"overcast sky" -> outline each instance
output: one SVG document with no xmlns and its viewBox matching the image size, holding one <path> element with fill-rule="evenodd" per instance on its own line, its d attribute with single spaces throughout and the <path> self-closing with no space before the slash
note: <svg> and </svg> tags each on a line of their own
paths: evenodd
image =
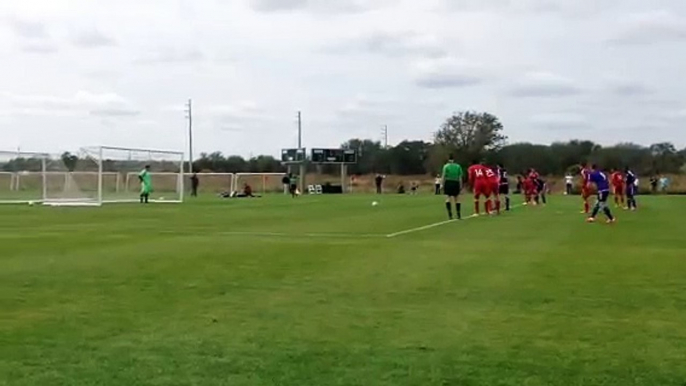
<svg viewBox="0 0 686 386">
<path fill-rule="evenodd" d="M 184 102 L 193 97 L 196 152 L 217 150 L 232 154 L 278 154 L 281 148 L 296 146 L 296 112 L 302 109 L 305 147 L 335 146 L 352 137 L 381 138 L 381 125 L 388 125 L 391 143 L 407 138 L 428 140 L 450 112 L 467 109 L 491 112 L 502 119 L 511 142 L 522 141 L 545 143 L 582 137 L 607 144 L 626 140 L 646 144 L 667 140 L 686 147 L 686 1 L 682 0 L 110 0 L 23 0 L 0 2 L 0 148 L 45 151 L 71 150 L 99 144 L 180 150 L 186 149 Z"/>
</svg>

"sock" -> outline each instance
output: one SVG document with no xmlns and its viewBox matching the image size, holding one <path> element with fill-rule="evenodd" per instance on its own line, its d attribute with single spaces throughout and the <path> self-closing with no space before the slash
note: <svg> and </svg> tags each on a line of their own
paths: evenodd
<svg viewBox="0 0 686 386">
<path fill-rule="evenodd" d="M 510 198 L 508 197 L 506 197 L 506 211 L 510 211 Z"/>
<path fill-rule="evenodd" d="M 461 203 L 456 203 L 455 206 L 456 206 L 456 210 L 457 218 L 460 219 L 461 219 Z"/>
<path fill-rule="evenodd" d="M 539 195 L 535 195 L 534 198 L 534 202 L 537 204 L 539 204 L 539 199 L 540 201 Z"/>
<path fill-rule="evenodd" d="M 448 214 L 451 219 L 453 218 L 452 207 L 450 202 L 446 202 L 446 207 Z"/>
<path fill-rule="evenodd" d="M 474 203 L 475 211 L 474 213 L 478 215 L 480 212 L 479 201 L 477 198 Z"/>
<path fill-rule="evenodd" d="M 545 194 L 544 194 L 541 196 L 543 204 L 547 204 L 547 199 Z"/>
<path fill-rule="evenodd" d="M 615 200 L 615 206 L 619 206 L 619 197 L 615 195 L 614 202 Z"/>
<path fill-rule="evenodd" d="M 487 199 L 484 204 L 484 209 L 486 214 L 490 214 L 492 210 L 492 201 L 489 199 Z"/>
<path fill-rule="evenodd" d="M 500 214 L 501 208 L 501 202 L 498 198 L 495 202 L 496 210 L 497 213 Z"/>
<path fill-rule="evenodd" d="M 144 201 L 144 197 L 141 193 L 140 198 L 140 203 L 143 203 Z"/>
<path fill-rule="evenodd" d="M 145 194 L 145 202 L 146 204 L 149 203 L 149 194 Z"/>
<path fill-rule="evenodd" d="M 600 205 L 598 204 L 596 204 L 593 209 L 592 213 L 590 217 L 595 219 L 600 209 Z"/>
<path fill-rule="evenodd" d="M 589 213 L 590 209 L 590 205 L 589 204 L 586 200 L 584 203 L 584 211 L 585 213 Z"/>
<path fill-rule="evenodd" d="M 610 220 L 614 220 L 614 218 L 612 214 L 611 213 L 610 209 L 607 206 L 603 208 L 604 213 L 606 217 Z"/>
</svg>

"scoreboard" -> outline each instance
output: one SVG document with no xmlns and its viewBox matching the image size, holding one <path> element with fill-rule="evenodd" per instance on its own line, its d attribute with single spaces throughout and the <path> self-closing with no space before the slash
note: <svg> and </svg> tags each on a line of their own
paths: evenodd
<svg viewBox="0 0 686 386">
<path fill-rule="evenodd" d="M 311 159 L 313 163 L 325 164 L 353 164 L 357 162 L 357 154 L 355 150 L 341 149 L 312 149 L 311 155 Z"/>
<path fill-rule="evenodd" d="M 297 163 L 306 161 L 305 160 L 306 151 L 303 147 L 302 149 L 283 149 L 282 152 L 281 161 L 285 163 Z"/>
</svg>

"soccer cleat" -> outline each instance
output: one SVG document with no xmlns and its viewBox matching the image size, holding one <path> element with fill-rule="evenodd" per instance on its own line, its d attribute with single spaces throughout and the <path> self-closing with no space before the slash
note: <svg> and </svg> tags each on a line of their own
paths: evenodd
<svg viewBox="0 0 686 386">
<path fill-rule="evenodd" d="M 586 222 L 591 223 L 595 223 L 596 220 L 594 219 L 596 218 L 590 217 L 586 219 Z"/>
<path fill-rule="evenodd" d="M 612 218 L 614 219 L 609 219 L 605 222 L 608 224 L 612 224 L 616 223 L 616 218 Z"/>
</svg>

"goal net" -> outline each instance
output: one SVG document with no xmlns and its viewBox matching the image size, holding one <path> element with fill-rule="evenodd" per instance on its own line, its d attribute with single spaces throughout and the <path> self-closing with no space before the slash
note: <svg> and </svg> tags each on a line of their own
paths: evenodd
<svg viewBox="0 0 686 386">
<path fill-rule="evenodd" d="M 12 151 L 0 151 L 0 204 L 36 202 L 41 202 L 46 198 L 47 178 L 47 174 L 46 170 L 49 158 L 47 154 Z"/>
<path fill-rule="evenodd" d="M 196 174 L 199 182 L 198 191 L 199 194 L 219 194 L 234 191 L 234 181 L 235 175 L 232 173 L 219 173 L 201 172 Z M 191 175 L 186 174 L 186 182 L 189 183 Z"/>
<path fill-rule="evenodd" d="M 279 193 L 284 193 L 284 189 L 282 181 L 285 174 L 283 173 L 237 173 L 235 174 L 233 191 L 240 192 L 244 191 L 244 187 L 247 183 L 251 187 L 253 192 L 258 194 Z"/>
<path fill-rule="evenodd" d="M 152 179 L 152 191 L 149 202 L 162 202 L 177 203 L 183 201 L 183 153 L 156 150 L 108 147 L 98 147 L 94 148 L 83 148 L 78 154 L 63 160 L 62 164 L 68 168 L 66 172 L 51 171 L 48 164 L 48 175 L 60 189 L 53 189 L 49 183 L 45 200 L 46 205 L 59 206 L 78 206 L 101 205 L 107 203 L 115 203 L 138 202 L 140 198 L 141 184 L 138 176 L 147 166 Z"/>
</svg>

